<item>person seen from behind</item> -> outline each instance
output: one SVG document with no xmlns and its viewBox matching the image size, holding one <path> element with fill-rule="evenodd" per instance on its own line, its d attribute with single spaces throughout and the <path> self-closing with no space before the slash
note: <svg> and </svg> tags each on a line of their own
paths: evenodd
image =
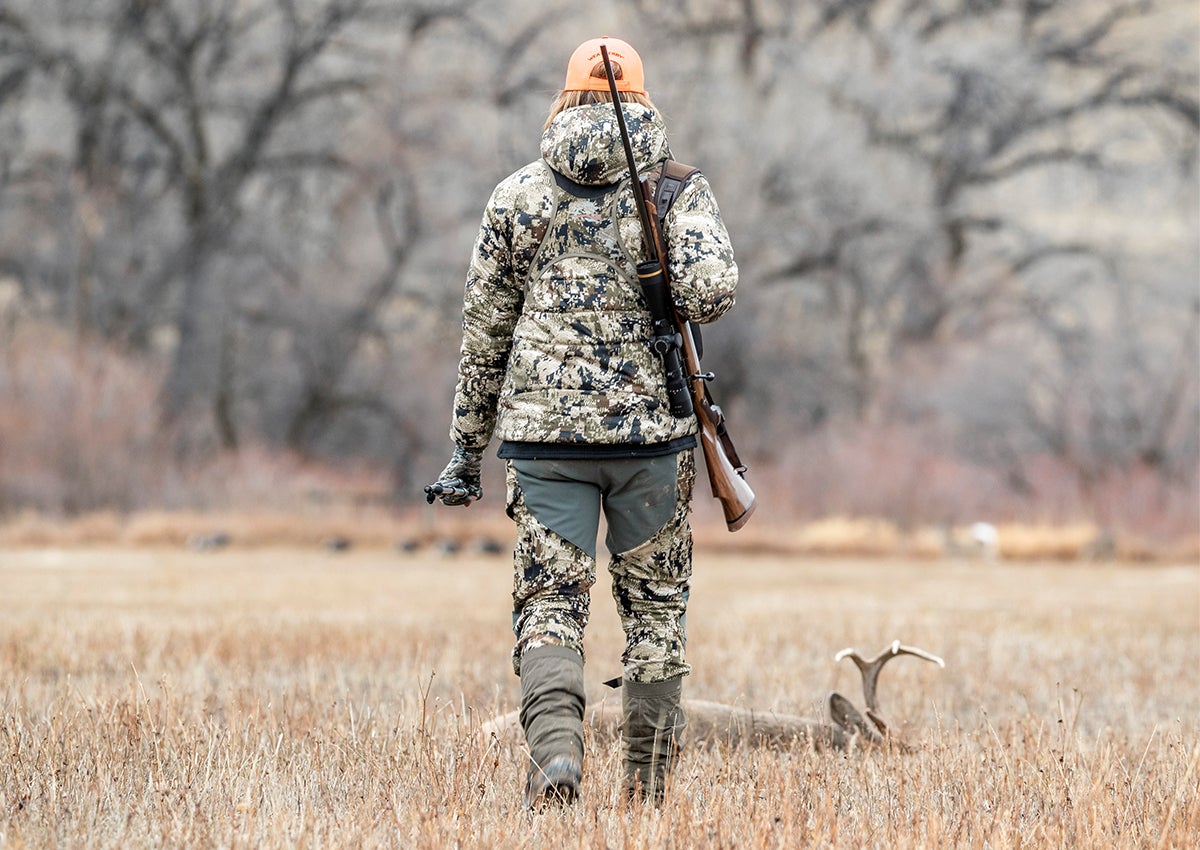
<svg viewBox="0 0 1200 850">
<path fill-rule="evenodd" d="M 629 797 L 659 801 L 683 740 L 682 678 L 687 675 L 685 623 L 693 558 L 689 515 L 695 469 L 696 417 L 676 418 L 668 408 L 662 360 L 651 349 L 651 320 L 634 268 L 646 255 L 629 173 L 599 46 L 607 45 L 639 173 L 653 179 L 670 155 L 663 118 L 646 93 L 642 60 L 627 42 L 608 37 L 586 41 L 571 54 L 562 91 L 554 98 L 541 140 L 541 157 L 498 183 L 487 205 L 465 283 L 461 356 L 452 419 L 453 458 L 427 492 L 447 505 L 466 505 L 481 497 L 482 456 L 494 436 L 506 465 L 506 512 L 516 525 L 513 592 L 514 666 L 522 684 L 519 716 L 530 752 L 524 802 L 530 807 L 572 802 L 579 793 L 583 764 L 584 665 L 583 640 L 595 576 L 599 517 L 604 515 L 612 590 L 625 635 L 622 686 L 624 781 Z M 712 322 L 733 306 L 738 275 L 729 238 L 707 179 L 695 172 L 679 191 L 662 225 L 676 310 L 691 323 Z"/>
</svg>

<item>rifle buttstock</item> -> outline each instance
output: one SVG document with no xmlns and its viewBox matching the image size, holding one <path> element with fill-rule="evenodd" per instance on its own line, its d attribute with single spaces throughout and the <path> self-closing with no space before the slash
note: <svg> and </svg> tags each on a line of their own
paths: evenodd
<svg viewBox="0 0 1200 850">
<path fill-rule="evenodd" d="M 697 412 L 700 422 L 700 439 L 707 472 L 713 496 L 721 503 L 728 530 L 732 532 L 740 529 L 748 522 L 757 505 L 756 497 L 750 486 L 731 461 L 719 436 L 716 423 L 702 406 Z"/>
</svg>

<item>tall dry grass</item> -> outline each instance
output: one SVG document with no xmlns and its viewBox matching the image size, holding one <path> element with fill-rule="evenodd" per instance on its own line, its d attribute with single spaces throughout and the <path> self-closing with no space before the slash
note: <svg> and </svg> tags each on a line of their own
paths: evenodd
<svg viewBox="0 0 1200 850">
<path fill-rule="evenodd" d="M 804 747 L 691 749 L 678 771 L 668 804 L 659 810 L 626 804 L 618 791 L 619 753 L 608 738 L 591 737 L 582 802 L 570 810 L 531 815 L 520 808 L 521 750 L 478 735 L 482 720 L 513 707 L 518 687 L 508 665 L 507 558 L 440 559 L 378 552 L 341 555 L 280 549 L 200 554 L 144 549 L 0 551 L 0 847 L 847 847 L 1193 847 L 1200 830 L 1200 570 L 1191 565 L 1087 567 L 699 555 L 689 617 L 690 695 L 793 713 L 818 714 L 824 694 L 834 688 L 862 704 L 855 671 L 831 658 L 845 644 L 873 652 L 896 636 L 944 655 L 945 671 L 905 658 L 892 663 L 881 679 L 882 711 L 916 751 L 816 755 Z M 590 698 L 605 698 L 600 682 L 616 673 L 620 631 L 601 583 L 588 639 Z"/>
</svg>

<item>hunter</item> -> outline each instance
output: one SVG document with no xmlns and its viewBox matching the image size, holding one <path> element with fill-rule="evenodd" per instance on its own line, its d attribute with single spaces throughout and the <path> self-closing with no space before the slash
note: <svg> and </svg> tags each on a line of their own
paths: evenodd
<svg viewBox="0 0 1200 850">
<path fill-rule="evenodd" d="M 583 763 L 584 665 L 583 640 L 595 575 L 599 518 L 603 511 L 613 594 L 625 634 L 622 683 L 624 782 L 631 798 L 661 800 L 665 781 L 680 748 L 686 720 L 681 706 L 682 678 L 687 675 L 685 623 L 693 552 L 689 513 L 695 472 L 696 416 L 676 417 L 668 408 L 662 362 L 651 349 L 651 320 L 634 268 L 645 256 L 631 180 L 599 46 L 607 46 L 638 170 L 653 176 L 671 156 L 662 117 L 646 94 L 642 60 L 631 45 L 612 37 L 582 43 L 570 57 L 563 89 L 554 97 L 541 140 L 541 157 L 500 182 L 491 195 L 476 242 L 465 286 L 461 358 L 453 410 L 451 460 L 427 492 L 448 505 L 465 505 L 481 497 L 481 460 L 493 436 L 500 440 L 498 456 L 506 461 L 507 513 L 516 523 L 512 659 L 522 687 L 519 714 L 530 754 L 524 801 L 531 807 L 574 801 L 579 792 Z M 662 224 L 676 312 L 691 323 L 712 322 L 733 306 L 739 270 L 709 182 L 697 171 L 679 190 Z"/>
</svg>

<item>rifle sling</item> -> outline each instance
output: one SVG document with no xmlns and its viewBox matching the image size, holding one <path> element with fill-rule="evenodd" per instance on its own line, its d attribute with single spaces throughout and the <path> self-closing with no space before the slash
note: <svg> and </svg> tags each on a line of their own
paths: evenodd
<svg viewBox="0 0 1200 850">
<path fill-rule="evenodd" d="M 665 220 L 670 209 L 689 179 L 700 172 L 698 168 L 667 158 L 656 176 L 647 176 L 647 182 L 651 184 L 647 193 L 652 199 L 662 239 L 666 242 Z M 703 357 L 703 341 L 700 328 L 693 323 L 692 331 L 698 357 Z"/>
<path fill-rule="evenodd" d="M 699 169 L 670 159 L 664 161 L 653 192 L 653 199 L 659 223 L 661 227 L 671 206 L 682 190 L 688 179 L 693 175 L 699 173 Z"/>
</svg>

